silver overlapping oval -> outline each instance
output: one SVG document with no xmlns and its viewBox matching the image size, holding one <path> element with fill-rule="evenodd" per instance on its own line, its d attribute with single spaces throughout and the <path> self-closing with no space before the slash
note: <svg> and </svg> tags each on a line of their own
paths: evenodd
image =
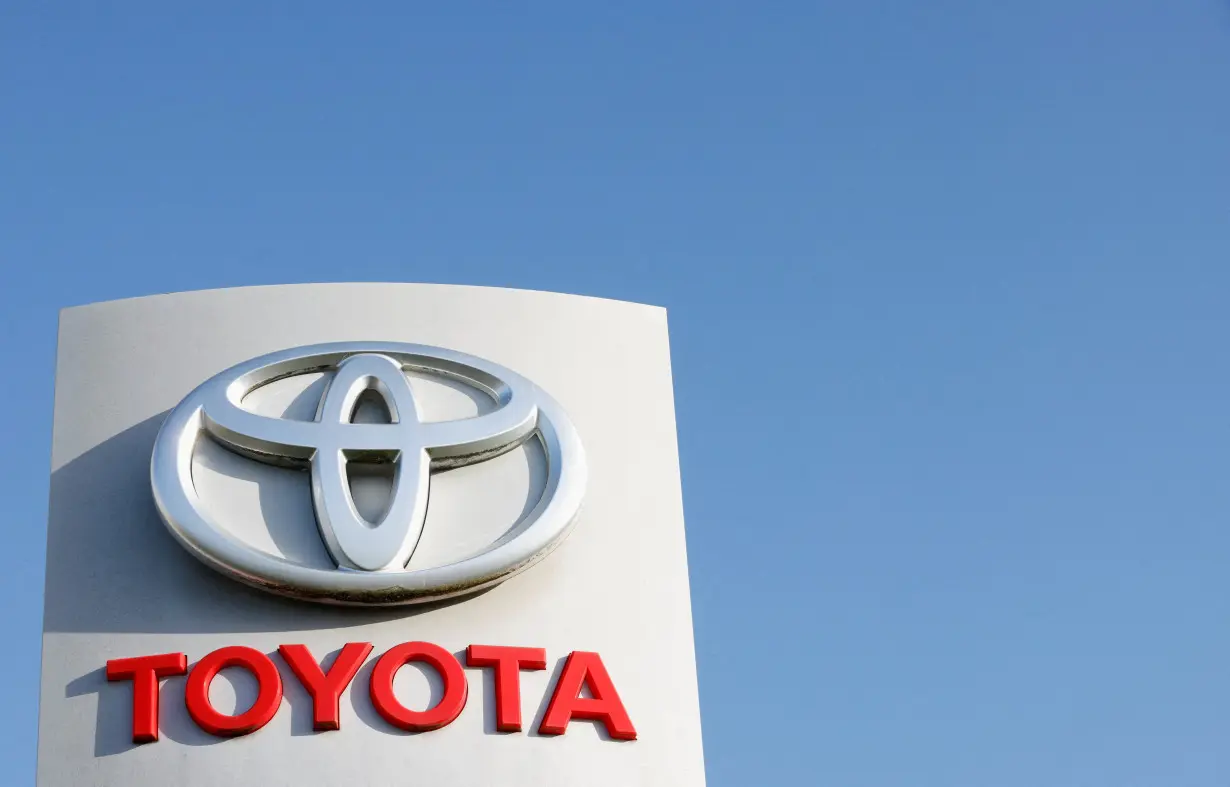
<svg viewBox="0 0 1230 787">
<path fill-rule="evenodd" d="M 473 592 L 494 585 L 535 563 L 562 541 L 572 527 L 582 501 L 587 471 L 583 448 L 574 427 L 560 405 L 528 379 L 484 359 L 440 348 L 398 343 L 350 342 L 306 346 L 258 357 L 220 373 L 195 389 L 169 414 L 156 439 L 150 468 L 154 499 L 164 522 L 179 542 L 209 566 L 235 579 L 283 595 L 336 604 L 391 605 L 430 601 Z M 336 569 L 300 565 L 243 543 L 212 517 L 193 484 L 191 458 L 202 437 L 255 461 L 306 469 L 309 473 L 317 527 Z M 541 440 L 547 463 L 545 486 L 536 506 L 515 526 L 483 551 L 447 565 L 407 571 L 424 526 L 432 470 L 463 466 L 493 458 L 533 439 Z M 405 372 L 434 375 L 478 389 L 495 400 L 496 410 L 479 416 L 443 422 L 423 422 Z M 243 398 L 265 385 L 288 377 L 324 371 L 332 373 L 312 422 L 259 415 L 242 407 Z M 346 479 L 350 462 L 392 464 L 392 495 L 380 522 L 368 523 L 357 511 Z M 391 423 L 353 423 L 357 401 L 370 391 L 384 401 Z"/>
</svg>

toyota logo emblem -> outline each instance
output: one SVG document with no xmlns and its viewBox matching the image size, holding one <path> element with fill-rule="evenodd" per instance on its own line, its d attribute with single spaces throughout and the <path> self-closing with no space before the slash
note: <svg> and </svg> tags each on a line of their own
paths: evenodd
<svg viewBox="0 0 1230 787">
<path fill-rule="evenodd" d="M 169 414 L 156 439 L 151 464 L 151 480 L 156 507 L 169 530 L 186 549 L 209 566 L 247 584 L 291 597 L 338 604 L 387 605 L 425 602 L 473 592 L 503 581 L 548 554 L 569 532 L 582 502 L 587 472 L 583 448 L 574 427 L 558 403 L 528 379 L 484 359 L 441 348 L 401 343 L 349 342 L 307 346 L 258 357 L 220 373 L 195 389 Z M 199 439 L 211 439 L 228 450 L 256 461 L 310 472 L 315 524 L 336 569 L 304 566 L 247 545 L 230 534 L 203 505 L 191 478 L 193 455 Z M 406 567 L 424 529 L 431 472 L 492 459 L 534 438 L 542 442 L 547 464 L 545 487 L 537 504 L 516 526 L 483 551 L 451 564 L 407 571 Z M 441 377 L 481 390 L 497 402 L 495 411 L 452 421 L 424 422 L 406 376 L 407 371 Z M 263 386 L 288 377 L 319 372 L 332 373 L 311 422 L 260 415 L 241 406 L 244 397 Z M 381 521 L 369 524 L 357 511 L 347 481 L 347 466 L 351 463 L 393 464 L 392 494 Z M 385 403 L 391 423 L 352 423 L 358 400 L 371 391 Z"/>
</svg>

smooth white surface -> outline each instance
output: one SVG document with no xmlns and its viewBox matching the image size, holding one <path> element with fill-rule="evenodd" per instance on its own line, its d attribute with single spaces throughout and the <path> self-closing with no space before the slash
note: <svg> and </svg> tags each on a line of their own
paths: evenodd
<svg viewBox="0 0 1230 787">
<path fill-rule="evenodd" d="M 90 785 L 542 785 L 702 785 L 704 781 L 665 313 L 654 307 L 547 293 L 428 285 L 350 284 L 247 288 L 152 297 L 69 309 L 62 314 L 58 361 L 48 553 L 38 784 L 47 787 Z M 590 459 L 590 483 L 580 521 L 563 545 L 539 565 L 476 597 L 426 608 L 337 609 L 276 598 L 223 578 L 184 553 L 158 521 L 148 490 L 149 451 L 163 414 L 198 383 L 232 364 L 263 353 L 310 343 L 345 340 L 404 341 L 442 346 L 485 357 L 525 375 L 551 392 L 574 420 Z M 183 678 L 167 680 L 162 687 L 162 741 L 134 748 L 130 741 L 131 687 L 106 682 L 101 671 L 108 658 L 184 650 L 192 663 L 214 648 L 241 643 L 272 653 L 280 643 L 302 642 L 321 658 L 350 641 L 372 641 L 377 652 L 409 639 L 432 641 L 458 653 L 471 643 L 546 647 L 549 670 L 522 675 L 523 716 L 531 729 L 540 717 L 561 662 L 572 649 L 600 651 L 639 731 L 637 742 L 606 741 L 592 722 L 577 722 L 560 738 L 496 733 L 490 671 L 468 670 L 471 698 L 459 719 L 443 730 L 416 735 L 397 732 L 378 717 L 367 698 L 368 662 L 342 701 L 342 730 L 313 734 L 309 699 L 292 678 L 280 714 L 265 729 L 244 738 L 219 741 L 197 730 L 183 710 Z M 521 512 L 541 470 L 532 454 L 520 452 L 435 477 L 422 559 L 445 559 Z M 237 522 L 274 549 L 311 551 L 314 533 L 310 504 L 294 509 L 296 479 L 270 481 L 214 468 L 210 482 L 232 489 Z M 421 706 L 439 688 L 412 667 L 398 677 L 398 695 Z M 222 708 L 251 698 L 245 675 L 227 675 L 213 688 Z M 481 406 L 438 391 L 443 418 Z M 276 532 L 258 532 L 267 507 Z M 294 393 L 283 391 L 283 406 L 293 406 Z"/>
</svg>

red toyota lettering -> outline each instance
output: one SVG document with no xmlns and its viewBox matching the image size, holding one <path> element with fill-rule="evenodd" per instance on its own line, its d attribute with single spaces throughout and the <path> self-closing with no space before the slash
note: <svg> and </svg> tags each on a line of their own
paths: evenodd
<svg viewBox="0 0 1230 787">
<path fill-rule="evenodd" d="M 247 735 L 267 725 L 279 710 L 283 695 L 282 676 L 271 657 L 247 646 L 223 647 L 204 656 L 189 672 L 185 653 L 173 653 L 107 661 L 106 670 L 108 681 L 132 681 L 133 707 L 132 739 L 136 743 L 158 741 L 159 679 L 188 673 L 184 696 L 187 713 L 202 730 L 214 736 L 227 737 Z M 369 683 L 369 699 L 382 718 L 399 729 L 416 732 L 440 729 L 456 720 L 467 703 L 468 682 L 460 661 L 448 650 L 427 642 L 406 642 L 392 648 L 376 660 Z M 599 722 L 612 740 L 635 740 L 638 735 L 598 653 L 576 650 L 567 657 L 537 732 L 544 735 L 563 735 L 573 719 Z M 326 671 L 304 644 L 281 644 L 279 654 L 313 700 L 313 729 L 321 731 L 340 729 L 340 699 L 372 651 L 371 643 L 351 642 L 339 651 Z M 504 733 L 523 730 L 520 672 L 547 668 L 546 651 L 542 648 L 470 645 L 464 654 L 467 667 L 492 669 L 495 692 L 495 727 Z M 399 669 L 412 662 L 426 664 L 440 676 L 444 694 L 435 705 L 422 711 L 408 708 L 397 699 L 392 688 Z M 257 679 L 257 696 L 250 708 L 235 714 L 220 713 L 210 702 L 210 685 L 220 671 L 233 667 L 245 668 Z"/>
</svg>

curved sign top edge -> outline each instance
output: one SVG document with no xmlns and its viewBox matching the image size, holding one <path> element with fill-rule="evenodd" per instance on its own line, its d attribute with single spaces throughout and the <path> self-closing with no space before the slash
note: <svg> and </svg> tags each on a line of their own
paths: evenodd
<svg viewBox="0 0 1230 787">
<path fill-rule="evenodd" d="M 534 296 L 548 296 L 573 299 L 658 312 L 668 312 L 667 307 L 659 304 L 581 293 L 523 287 L 502 287 L 493 285 L 398 281 L 321 281 L 274 284 L 259 284 L 151 293 L 69 305 L 60 309 L 61 314 L 72 311 L 161 299 L 173 299 L 185 296 L 197 296 L 208 293 L 240 293 L 244 291 L 358 287 L 370 287 L 384 290 L 393 287 L 464 291 L 477 291 Z"/>
<path fill-rule="evenodd" d="M 568 536 L 580 509 L 587 479 L 586 458 L 580 438 L 563 408 L 546 392 L 519 374 L 482 358 L 439 347 L 393 342 L 349 341 L 304 346 L 261 355 L 216 374 L 193 390 L 169 413 L 155 440 L 150 469 L 154 501 L 167 529 L 191 554 L 221 573 L 258 588 L 303 600 L 352 605 L 393 605 L 422 603 L 468 594 L 498 584 L 543 558 Z M 307 567 L 244 544 L 219 524 L 198 499 L 192 476 L 192 457 L 198 440 L 207 437 L 233 452 L 274 465 L 308 468 L 318 529 L 337 568 Z M 484 551 L 445 565 L 405 570 L 423 528 L 430 469 L 462 466 L 494 457 L 530 439 L 540 439 L 547 459 L 546 483 L 536 507 Z M 453 379 L 488 393 L 498 405 L 492 413 L 452 421 L 423 422 L 403 371 L 417 371 Z M 312 422 L 261 416 L 239 406 L 244 395 L 275 380 L 322 370 L 334 371 Z M 345 487 L 345 462 L 353 458 L 397 463 L 388 513 L 376 527 L 362 522 Z M 393 423 L 379 424 L 350 423 L 354 402 L 365 391 L 375 391 L 385 402 Z"/>
</svg>

